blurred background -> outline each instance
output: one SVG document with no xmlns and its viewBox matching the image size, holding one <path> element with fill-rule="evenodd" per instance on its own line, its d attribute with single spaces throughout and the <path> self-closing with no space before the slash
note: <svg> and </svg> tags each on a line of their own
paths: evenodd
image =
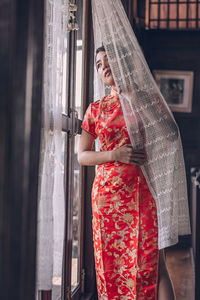
<svg viewBox="0 0 200 300">
<path fill-rule="evenodd" d="M 94 54 L 91 1 L 87 0 L 0 0 L 0 147 L 0 300 L 39 300 L 97 299 L 91 222 L 92 216 L 90 197 L 95 168 L 81 168 L 77 161 L 77 149 L 81 132 L 80 127 L 85 110 L 93 98 Z M 178 245 L 166 249 L 166 261 L 174 286 L 177 300 L 200 300 L 200 253 L 199 249 L 200 233 L 199 225 L 200 203 L 200 61 L 200 0 L 122 0 L 127 15 L 140 44 L 153 75 L 170 107 L 179 126 L 182 138 L 188 186 L 188 197 L 192 230 L 192 235 L 180 237 Z"/>
</svg>

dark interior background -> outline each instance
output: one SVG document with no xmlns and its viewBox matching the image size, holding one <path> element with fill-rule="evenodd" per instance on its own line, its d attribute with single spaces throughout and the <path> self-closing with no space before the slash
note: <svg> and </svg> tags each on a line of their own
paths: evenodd
<svg viewBox="0 0 200 300">
<path fill-rule="evenodd" d="M 179 127 L 182 139 L 186 170 L 188 187 L 189 204 L 193 239 L 189 236 L 180 238 L 179 244 L 175 247 L 193 247 L 193 249 L 196 253 L 195 265 L 196 277 L 196 299 L 199 299 L 200 296 L 198 287 L 200 282 L 200 275 L 199 271 L 200 267 L 199 260 L 199 254 L 200 250 L 199 243 L 200 238 L 199 221 L 199 208 L 198 199 L 199 195 L 193 195 L 192 190 L 193 190 L 191 174 L 191 169 L 194 168 L 199 171 L 200 163 L 200 83 L 200 35 L 199 30 L 195 31 L 153 30 L 142 30 L 140 34 L 140 42 L 151 70 L 186 70 L 194 72 L 194 81 L 192 103 L 192 113 L 183 113 L 177 112 L 173 114 Z M 192 209 L 194 205 L 196 205 L 196 209 Z"/>
<path fill-rule="evenodd" d="M 44 1 L 38 0 L 0 0 L 0 15 L 1 19 L 0 34 L 0 61 L 1 65 L 0 72 L 0 92 L 1 96 L 0 107 L 0 300 L 35 300 L 35 280 L 37 213 L 38 169 L 40 145 L 43 53 L 44 5 Z M 196 300 L 200 299 L 199 289 L 200 283 L 200 249 L 199 244 L 200 238 L 199 221 L 200 215 L 199 194 L 194 198 L 192 193 L 191 176 L 190 171 L 192 167 L 200 168 L 200 58 L 200 31 L 150 30 L 144 30 L 144 6 L 145 0 L 122 0 L 129 19 L 140 42 L 151 70 L 157 69 L 166 70 L 187 70 L 194 71 L 193 105 L 191 113 L 175 113 L 174 115 L 180 129 L 183 145 L 186 166 L 190 209 L 195 201 L 197 205 L 196 214 L 191 211 L 191 220 L 193 220 L 193 237 L 196 243 L 194 245 L 190 237 L 183 237 L 177 247 L 195 247 L 196 253 L 195 267 L 196 271 Z M 94 168 L 86 168 L 85 173 L 85 183 L 87 187 L 85 194 L 84 253 L 84 264 L 86 273 L 85 280 L 85 293 L 95 296 L 95 277 L 91 223 L 91 188 L 94 175 Z M 92 101 L 93 89 L 93 37 L 91 19 L 91 1 L 85 0 L 88 4 L 87 54 L 86 54 L 87 63 L 86 85 L 85 90 L 87 101 L 85 108 Z M 31 112 L 32 116 L 31 130 L 29 136 L 25 136 L 25 132 L 23 127 L 27 97 L 26 84 L 27 80 L 32 80 L 32 88 L 28 96 L 32 104 Z M 27 71 L 29 63 L 31 64 L 33 77 L 28 78 Z"/>
</svg>

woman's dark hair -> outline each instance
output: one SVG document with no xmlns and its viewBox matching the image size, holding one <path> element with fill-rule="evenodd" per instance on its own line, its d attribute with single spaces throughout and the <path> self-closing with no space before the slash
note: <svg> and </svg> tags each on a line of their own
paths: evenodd
<svg viewBox="0 0 200 300">
<path fill-rule="evenodd" d="M 105 52 L 106 51 L 104 46 L 103 45 L 101 46 L 100 47 L 96 49 L 96 56 L 99 52 L 104 51 Z"/>
</svg>

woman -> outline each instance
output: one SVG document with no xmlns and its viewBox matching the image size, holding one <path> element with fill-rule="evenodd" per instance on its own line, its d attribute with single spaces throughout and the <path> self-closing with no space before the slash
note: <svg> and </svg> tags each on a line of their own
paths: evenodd
<svg viewBox="0 0 200 300">
<path fill-rule="evenodd" d="M 88 166 L 98 165 L 97 171 L 93 186 L 92 195 L 93 221 L 93 229 L 97 284 L 99 299 L 127 299 L 158 299 L 167 300 L 174 299 L 173 289 L 166 269 L 163 251 L 158 251 L 158 234 L 156 206 L 140 167 L 145 162 L 146 156 L 144 150 L 135 151 L 132 147 L 128 134 L 118 94 L 104 47 L 99 47 L 96 52 L 96 66 L 98 74 L 104 82 L 112 87 L 111 94 L 89 105 L 82 124 L 82 132 L 79 149 L 78 158 L 80 164 Z M 98 135 L 101 141 L 101 151 L 97 152 L 92 150 L 94 142 Z"/>
</svg>

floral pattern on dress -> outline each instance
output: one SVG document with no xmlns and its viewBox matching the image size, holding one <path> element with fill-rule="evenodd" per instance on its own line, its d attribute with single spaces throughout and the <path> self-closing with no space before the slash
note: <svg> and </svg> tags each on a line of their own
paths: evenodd
<svg viewBox="0 0 200 300">
<path fill-rule="evenodd" d="M 129 300 L 133 299 L 142 300 L 153 300 L 157 299 L 159 253 L 158 246 L 158 235 L 157 214 L 155 201 L 152 196 L 142 172 L 139 166 L 135 165 L 118 162 L 110 162 L 98 166 L 96 175 L 93 183 L 92 196 L 93 222 L 92 220 L 95 257 L 98 297 L 101 300 Z M 82 125 L 82 129 L 91 134 L 94 138 L 99 137 L 101 141 L 101 147 L 100 151 L 106 151 L 118 148 L 126 144 L 131 144 L 128 134 L 118 94 L 114 89 L 112 93 L 104 98 L 89 105 L 84 117 Z"/>
</svg>

